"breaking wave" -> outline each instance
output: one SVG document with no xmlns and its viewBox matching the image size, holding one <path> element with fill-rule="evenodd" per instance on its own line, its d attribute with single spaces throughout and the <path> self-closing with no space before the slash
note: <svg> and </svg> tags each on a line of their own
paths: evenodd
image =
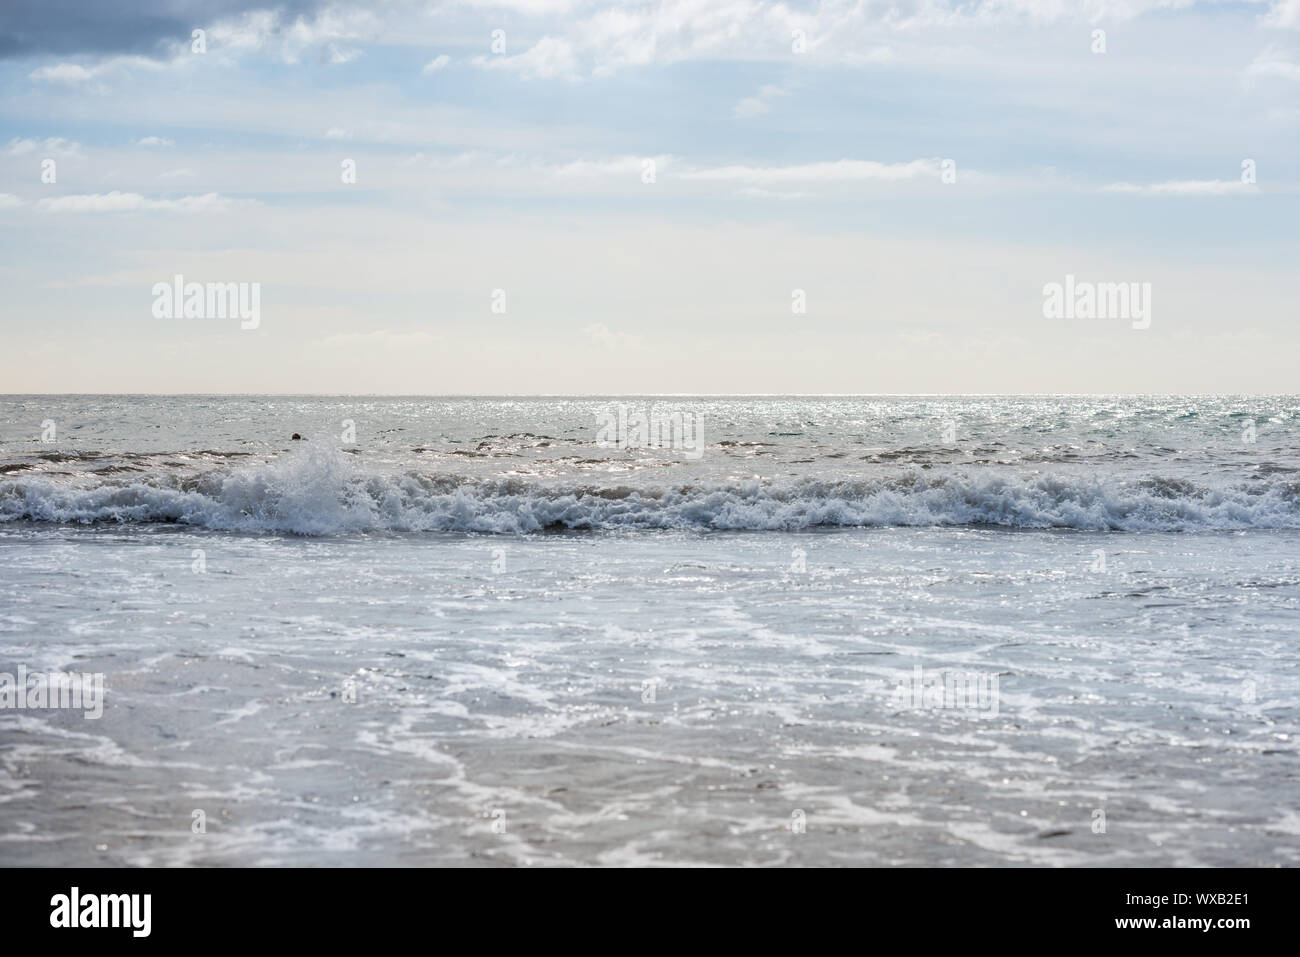
<svg viewBox="0 0 1300 957">
<path fill-rule="evenodd" d="M 316 535 L 374 531 L 464 531 L 514 534 L 559 529 L 675 529 L 791 530 L 821 526 L 989 526 L 1127 531 L 1272 528 L 1300 528 L 1300 483 L 1266 475 L 1241 484 L 1209 487 L 1178 478 L 1105 479 L 1077 474 L 1010 474 L 977 468 L 940 474 L 914 469 L 847 481 L 797 480 L 784 485 L 750 482 L 644 487 L 556 484 L 520 478 L 477 480 L 451 475 L 369 473 L 338 451 L 317 446 L 293 451 L 262 465 L 197 473 L 166 470 L 104 479 L 90 486 L 19 473 L 0 480 L 0 521 L 29 520 L 65 523 L 177 523 L 212 529 Z"/>
</svg>

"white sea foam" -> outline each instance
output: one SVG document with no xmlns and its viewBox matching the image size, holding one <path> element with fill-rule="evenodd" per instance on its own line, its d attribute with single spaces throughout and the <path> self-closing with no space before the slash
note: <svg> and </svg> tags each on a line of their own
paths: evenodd
<svg viewBox="0 0 1300 957">
<path fill-rule="evenodd" d="M 840 864 L 907 866 L 1300 864 L 1291 782 L 1277 769 L 1297 756 L 1300 677 L 1292 666 L 1299 605 L 1300 399 L 1260 397 L 675 398 L 41 397 L 0 399 L 0 667 L 105 673 L 105 721 L 65 710 L 0 721 L 1 783 L 0 846 L 12 865 L 407 865 L 485 863 Z M 595 413 L 622 403 L 703 413 L 708 445 L 697 460 L 670 448 L 600 446 Z M 998 682 L 998 712 L 897 700 L 895 690 L 920 669 Z M 1159 842 L 1122 840 L 1134 806 Z M 176 804 L 176 827 L 139 827 Z M 193 809 L 206 811 L 207 834 L 190 840 Z M 423 529 L 472 529 L 506 534 L 422 534 Z M 46 418 L 59 425 L 53 442 L 37 437 Z M 613 531 L 529 535 L 547 527 Z M 1179 530 L 1092 533 L 1091 528 Z"/>
<path fill-rule="evenodd" d="M 355 464 L 350 456 L 322 446 L 298 448 L 261 465 L 200 474 L 163 470 L 125 478 L 117 475 L 90 487 L 39 477 L 16 477 L 0 485 L 0 521 L 21 519 L 66 523 L 178 523 L 214 529 L 319 535 L 373 531 L 464 531 L 517 534 L 554 529 L 692 528 L 742 530 L 792 530 L 821 526 L 913 526 L 962 525 L 1131 531 L 1300 527 L 1300 484 L 1281 475 L 1209 486 L 1150 474 L 1103 478 L 1083 473 L 1036 473 L 972 467 L 941 472 L 905 467 L 862 479 L 831 481 L 803 478 L 784 483 L 750 481 L 637 487 L 589 485 L 522 478 L 477 479 L 446 474 L 382 473 Z"/>
</svg>

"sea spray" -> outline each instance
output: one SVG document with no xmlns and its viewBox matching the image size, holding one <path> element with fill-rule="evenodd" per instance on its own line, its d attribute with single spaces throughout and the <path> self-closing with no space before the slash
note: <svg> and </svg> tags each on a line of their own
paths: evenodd
<svg viewBox="0 0 1300 957">
<path fill-rule="evenodd" d="M 985 526 L 1134 531 L 1270 528 L 1300 528 L 1300 498 L 1293 483 L 1281 476 L 1244 483 L 1197 484 L 1148 474 L 1104 478 L 1076 471 L 1038 474 L 975 466 L 939 471 L 905 467 L 860 479 L 828 481 L 807 478 L 784 482 L 749 481 L 630 487 L 524 477 L 477 478 L 435 473 L 388 473 L 363 469 L 346 452 L 308 443 L 259 464 L 198 475 L 161 471 L 131 478 L 110 477 L 90 486 L 20 475 L 0 483 L 0 520 L 139 523 L 170 522 L 215 529 L 319 535 L 374 531 L 408 532 L 447 531 L 517 534 L 556 529 L 664 529 L 681 528 L 774 531 L 829 526 Z"/>
</svg>

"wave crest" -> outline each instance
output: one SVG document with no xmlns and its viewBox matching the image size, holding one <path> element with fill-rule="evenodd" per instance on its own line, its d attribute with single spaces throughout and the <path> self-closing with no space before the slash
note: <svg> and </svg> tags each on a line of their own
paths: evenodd
<svg viewBox="0 0 1300 957">
<path fill-rule="evenodd" d="M 475 480 L 453 475 L 385 474 L 364 471 L 347 455 L 326 447 L 303 447 L 262 465 L 194 474 L 165 471 L 107 480 L 90 487 L 19 475 L 0 481 L 0 521 L 30 520 L 66 523 L 178 523 L 213 529 L 317 535 L 374 531 L 463 531 L 516 534 L 556 529 L 682 528 L 754 530 L 791 530 L 821 526 L 989 526 L 1131 531 L 1300 527 L 1300 484 L 1267 478 L 1233 486 L 1204 487 L 1180 478 L 1146 476 L 1126 481 L 1068 474 L 1006 474 L 977 468 L 940 474 L 916 469 L 848 481 L 800 480 L 781 485 L 746 482 L 658 487 L 568 485 L 518 478 Z"/>
</svg>

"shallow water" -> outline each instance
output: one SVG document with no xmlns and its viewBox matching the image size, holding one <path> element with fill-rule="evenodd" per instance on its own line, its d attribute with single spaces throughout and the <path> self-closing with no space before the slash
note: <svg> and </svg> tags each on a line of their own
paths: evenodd
<svg viewBox="0 0 1300 957">
<path fill-rule="evenodd" d="M 1300 858 L 1296 739 L 1300 731 L 1300 525 L 1285 482 L 1295 461 L 1292 400 L 1096 400 L 959 400 L 702 400 L 705 454 L 691 462 L 673 449 L 594 449 L 590 411 L 627 400 L 483 400 L 433 434 L 408 434 L 451 400 L 378 400 L 404 433 L 368 444 L 357 413 L 357 452 L 338 452 L 307 421 L 341 419 L 349 400 L 293 400 L 296 419 L 240 399 L 6 399 L 0 462 L 17 468 L 0 482 L 0 670 L 102 672 L 107 691 L 101 719 L 69 709 L 0 711 L 0 860 L 9 864 L 520 864 L 1295 865 Z M 867 417 L 853 402 L 893 403 L 887 436 L 853 434 L 841 421 Z M 33 439 L 45 418 L 90 423 L 55 455 Z M 452 455 L 491 439 L 490 417 L 511 414 L 509 454 Z M 961 675 L 980 695 L 911 694 L 917 666 L 925 682 Z M 957 420 L 957 441 L 949 447 L 907 424 Z M 575 488 L 594 488 L 631 508 L 583 507 Z M 811 482 L 837 493 L 814 508 L 790 492 Z M 1148 499 L 1084 498 L 1085 483 Z M 940 495 L 905 475 L 958 479 Z M 1259 417 L 1257 442 L 1241 443 L 1245 415 Z M 310 433 L 308 447 L 282 442 L 287 427 Z M 679 509 L 663 501 L 694 477 Z M 996 439 L 988 422 L 1019 422 Z M 976 460 L 999 441 L 1001 461 Z M 1093 419 L 1108 436 L 1089 445 Z"/>
</svg>

